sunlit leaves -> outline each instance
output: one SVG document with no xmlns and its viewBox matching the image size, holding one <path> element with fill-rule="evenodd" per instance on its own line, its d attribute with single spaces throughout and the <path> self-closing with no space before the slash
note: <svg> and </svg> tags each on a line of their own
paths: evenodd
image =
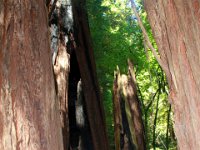
<svg viewBox="0 0 200 150">
<path fill-rule="evenodd" d="M 106 120 L 108 127 L 108 131 L 110 142 L 113 149 L 114 137 L 112 106 L 112 94 L 113 74 L 118 64 L 121 73 L 127 73 L 127 59 L 130 58 L 134 62 L 138 86 L 140 91 L 139 96 L 143 104 L 143 112 L 147 111 L 146 116 L 144 116 L 144 121 L 146 118 L 148 131 L 147 135 L 148 137 L 148 148 L 150 149 L 153 147 L 152 142 L 152 132 L 154 124 L 156 102 L 159 97 L 159 108 L 157 120 L 156 135 L 156 143 L 157 148 L 165 149 L 164 148 L 162 141 L 166 142 L 165 139 L 167 120 L 167 113 L 169 106 L 167 99 L 167 88 L 165 82 L 166 82 L 165 77 L 163 80 L 163 74 L 151 51 L 146 47 L 140 27 L 138 25 L 137 20 L 132 11 L 129 0 L 87 0 L 87 5 L 90 29 L 92 34 L 94 51 L 95 51 L 95 56 L 97 68 L 97 73 L 101 87 L 103 96 L 106 115 Z M 152 35 L 146 12 L 144 10 L 143 5 L 141 0 L 135 0 L 139 14 L 151 40 L 155 49 L 158 49 Z M 162 82 L 162 87 L 159 86 L 159 82 Z M 158 88 L 162 89 L 158 94 Z M 173 131 L 172 123 L 171 123 L 170 127 Z M 151 106 L 147 109 L 148 105 Z"/>
</svg>

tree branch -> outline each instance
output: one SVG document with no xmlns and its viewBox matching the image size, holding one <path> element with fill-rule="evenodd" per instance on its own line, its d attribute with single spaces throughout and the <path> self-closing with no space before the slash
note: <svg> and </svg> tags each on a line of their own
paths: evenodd
<svg viewBox="0 0 200 150">
<path fill-rule="evenodd" d="M 160 66 L 161 66 L 164 71 L 168 70 L 167 69 L 166 65 L 164 64 L 160 57 L 157 53 L 155 49 L 151 43 L 146 30 L 144 27 L 140 17 L 137 11 L 136 6 L 133 0 L 130 0 L 132 8 L 135 14 L 138 21 L 138 23 L 141 29 L 145 40 L 148 47 L 152 52 L 154 56 L 158 62 Z"/>
</svg>

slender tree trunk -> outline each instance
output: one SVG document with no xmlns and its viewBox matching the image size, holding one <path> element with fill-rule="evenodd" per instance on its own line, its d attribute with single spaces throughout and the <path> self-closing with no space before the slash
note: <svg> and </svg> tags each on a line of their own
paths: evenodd
<svg viewBox="0 0 200 150">
<path fill-rule="evenodd" d="M 154 149 L 155 150 L 156 148 L 156 131 L 157 121 L 159 108 L 158 105 L 159 107 L 160 93 L 160 88 L 159 90 L 156 104 L 156 110 L 154 119 L 153 130 L 153 141 L 152 145 Z"/>
<path fill-rule="evenodd" d="M 170 120 L 171 108 L 171 104 L 169 107 L 167 118 L 167 123 L 166 136 L 166 143 L 165 141 L 166 145 L 167 150 L 169 149 L 169 134 Z"/>
<path fill-rule="evenodd" d="M 54 84 L 52 66 L 51 66 L 49 37 L 45 1 L 41 0 L 18 1 L 14 0 L 1 0 L 0 3 L 0 150 L 7 150 L 62 150 L 63 146 L 61 132 L 61 128 L 58 111 L 58 106 L 56 102 L 55 88 Z"/>
<path fill-rule="evenodd" d="M 149 113 L 148 113 L 150 108 L 155 100 L 156 97 L 159 91 L 159 90 L 158 88 L 154 95 L 152 95 L 152 96 L 149 103 L 148 104 L 144 111 L 145 117 L 144 123 L 145 127 L 145 133 L 146 143 L 149 143 L 148 136 L 149 134 L 147 133 L 151 132 L 147 129 L 149 129 L 148 119 L 149 115 Z M 148 149 L 148 145 L 146 145 L 147 147 Z"/>
<path fill-rule="evenodd" d="M 161 1 L 153 0 L 145 0 L 145 7 L 147 11 L 149 20 L 154 34 L 155 39 L 157 43 L 160 54 L 161 59 L 165 65 L 166 68 L 165 71 L 168 81 L 170 88 L 170 96 L 169 98 L 174 112 L 175 128 L 175 133 L 178 141 L 178 145 L 180 149 L 188 150 L 191 149 L 200 149 L 199 131 L 200 127 L 200 103 L 199 99 L 200 95 L 200 82 L 199 78 L 200 74 L 200 51 L 199 53 L 200 45 L 199 43 L 200 39 L 200 19 L 199 21 L 200 15 L 199 11 L 200 7 L 200 2 L 197 0 L 165 0 Z"/>
</svg>

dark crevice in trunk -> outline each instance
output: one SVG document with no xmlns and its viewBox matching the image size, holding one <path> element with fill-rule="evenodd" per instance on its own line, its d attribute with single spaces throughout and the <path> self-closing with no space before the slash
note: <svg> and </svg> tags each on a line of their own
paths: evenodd
<svg viewBox="0 0 200 150">
<path fill-rule="evenodd" d="M 60 103 L 60 108 L 61 112 L 64 107 L 65 114 L 67 121 L 63 120 L 63 113 L 61 113 L 61 120 L 63 128 L 63 138 L 65 146 L 65 150 L 71 149 L 88 150 L 92 149 L 99 150 L 108 150 L 108 145 L 102 101 L 101 103 L 100 91 L 97 80 L 96 73 L 95 61 L 91 42 L 91 38 L 86 14 L 85 5 L 85 1 L 83 0 L 79 3 L 78 1 L 68 1 L 64 1 L 58 0 L 58 5 L 53 5 L 53 0 L 49 7 L 49 25 L 51 30 L 52 50 L 52 62 L 54 66 L 54 72 L 57 73 L 57 89 L 58 100 Z M 59 53 L 59 49 L 65 49 L 65 56 L 67 50 L 67 56 L 63 57 L 59 57 L 61 59 L 57 59 Z M 60 74 L 63 69 L 65 70 L 65 74 Z M 66 132 L 64 131 L 65 125 L 68 130 Z M 61 98 L 59 98 L 59 95 L 65 95 Z M 66 83 L 66 89 L 63 88 Z M 63 124 L 63 122 L 67 122 L 68 124 Z M 60 79 L 64 79 L 61 81 Z"/>
<path fill-rule="evenodd" d="M 123 74 L 121 75 L 118 67 L 117 66 L 117 71 L 115 71 L 115 77 L 113 87 L 113 99 L 114 117 L 115 139 L 115 149 L 118 150 L 135 150 L 133 149 L 142 150 L 146 150 L 145 135 L 144 127 L 142 118 L 142 114 L 141 107 L 139 99 L 137 95 L 137 88 L 134 70 L 133 71 L 134 66 L 130 60 L 128 60 L 128 66 L 129 72 L 128 70 L 128 75 Z"/>
<path fill-rule="evenodd" d="M 126 111 L 125 100 L 122 100 L 123 98 L 121 95 L 120 98 L 121 99 L 120 102 L 121 111 L 122 121 L 123 130 L 120 136 L 120 141 L 121 149 L 124 150 L 134 150 L 137 148 L 134 145 L 133 140 L 131 134 L 131 129 L 130 129 L 127 115 Z"/>
<path fill-rule="evenodd" d="M 78 147 L 79 133 L 79 131 L 76 125 L 76 123 L 75 102 L 77 98 L 77 86 L 78 82 L 80 79 L 80 74 L 76 58 L 74 51 L 73 51 L 70 56 L 70 65 L 69 82 L 68 96 L 69 104 L 69 120 L 70 138 L 70 147 L 74 148 L 77 147 Z"/>
<path fill-rule="evenodd" d="M 78 1 L 80 0 L 73 0 L 72 2 L 72 6 L 74 22 L 74 29 L 76 45 L 75 51 L 78 59 L 78 62 L 82 79 L 83 87 L 84 94 L 86 98 L 85 103 L 86 101 L 86 107 L 88 116 L 88 120 L 91 128 L 90 129 L 92 140 L 92 144 L 95 150 L 107 150 L 108 148 L 108 143 L 105 123 L 105 119 L 103 111 L 103 106 L 102 101 L 100 95 L 100 91 L 99 86 L 97 80 L 94 54 L 93 51 L 91 39 L 86 10 L 85 0 Z"/>
<path fill-rule="evenodd" d="M 71 51 L 70 60 L 70 64 L 69 83 L 68 95 L 69 105 L 69 123 L 70 135 L 70 139 L 69 144 L 70 142 L 70 148 L 73 149 L 86 150 L 84 149 L 91 150 L 92 150 L 91 136 L 89 124 L 86 109 L 85 103 L 85 99 L 81 88 L 81 91 L 78 87 L 81 82 L 81 77 L 76 55 L 74 50 Z"/>
</svg>

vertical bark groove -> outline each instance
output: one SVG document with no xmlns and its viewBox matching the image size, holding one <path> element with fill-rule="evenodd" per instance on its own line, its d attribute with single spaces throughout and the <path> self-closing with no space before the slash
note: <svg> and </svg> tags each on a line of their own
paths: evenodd
<svg viewBox="0 0 200 150">
<path fill-rule="evenodd" d="M 5 1 L 0 1 L 1 7 L 3 2 L 3 8 L 0 9 L 0 15 L 5 19 L 0 21 L 0 36 L 0 40 L 2 43 L 0 51 L 0 84 L 0 120 L 2 125 L 0 128 L 1 132 L 0 149 L 4 150 L 11 149 L 15 150 L 26 149 L 35 149 L 54 150 L 56 149 L 63 150 L 62 143 L 60 123 L 58 119 L 58 107 L 55 98 L 55 92 L 53 80 L 53 73 L 50 58 L 49 35 L 47 25 L 47 13 L 45 7 L 45 2 L 40 0 L 22 1 L 7 0 Z"/>
</svg>

